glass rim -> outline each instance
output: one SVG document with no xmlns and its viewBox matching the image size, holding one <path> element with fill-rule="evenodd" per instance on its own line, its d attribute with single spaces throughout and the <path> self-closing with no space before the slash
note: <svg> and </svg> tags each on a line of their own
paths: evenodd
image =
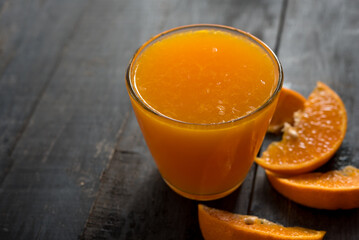
<svg viewBox="0 0 359 240">
<path fill-rule="evenodd" d="M 162 32 L 152 37 L 140 46 L 135 52 L 131 58 L 127 67 L 126 74 L 126 85 L 129 93 L 132 98 L 144 109 L 149 112 L 167 120 L 180 124 L 188 125 L 203 126 L 216 126 L 229 124 L 237 122 L 246 119 L 255 114 L 261 111 L 271 104 L 279 93 L 282 87 L 283 83 L 283 71 L 281 63 L 279 59 L 274 52 L 268 45 L 258 38 L 248 32 L 232 27 L 223 25 L 215 24 L 193 24 L 191 25 L 186 25 L 173 28 Z M 228 121 L 211 123 L 196 123 L 188 122 L 169 117 L 156 110 L 145 103 L 141 99 L 134 90 L 134 88 L 131 79 L 132 68 L 137 58 L 143 50 L 152 43 L 159 39 L 172 33 L 178 32 L 182 30 L 186 30 L 197 29 L 216 29 L 233 33 L 238 34 L 245 37 L 260 46 L 272 59 L 274 63 L 277 67 L 278 75 L 278 80 L 277 85 L 275 89 L 268 99 L 261 105 L 253 111 L 249 113 L 234 119 Z"/>
</svg>

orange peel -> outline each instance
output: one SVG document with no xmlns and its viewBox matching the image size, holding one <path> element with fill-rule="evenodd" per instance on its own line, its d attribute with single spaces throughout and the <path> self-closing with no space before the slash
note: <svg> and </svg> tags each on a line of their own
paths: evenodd
<svg viewBox="0 0 359 240">
<path fill-rule="evenodd" d="M 336 170 L 325 173 L 310 173 L 286 178 L 277 176 L 269 171 L 266 171 L 267 177 L 274 188 L 280 193 L 293 201 L 306 206 L 314 208 L 331 210 L 340 209 L 350 209 L 359 207 L 359 169 L 352 166 L 348 166 L 339 171 Z"/>
</svg>

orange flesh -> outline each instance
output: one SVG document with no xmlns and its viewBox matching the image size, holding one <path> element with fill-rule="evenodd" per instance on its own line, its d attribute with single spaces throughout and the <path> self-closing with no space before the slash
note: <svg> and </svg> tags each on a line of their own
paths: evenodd
<svg viewBox="0 0 359 240">
<path fill-rule="evenodd" d="M 311 94 L 305 103 L 303 111 L 296 114 L 297 122 L 293 125 L 298 136 L 294 137 L 287 131 L 285 131 L 281 142 L 275 142 L 269 145 L 268 149 L 264 152 L 258 163 L 265 163 L 264 167 L 269 169 L 274 172 L 286 174 L 293 174 L 304 173 L 314 169 L 327 162 L 339 147 L 344 137 L 347 124 L 346 112 L 343 103 L 337 94 L 328 87 L 322 83 L 318 83 L 317 88 Z M 289 171 L 288 167 L 298 167 L 292 171 Z M 300 169 L 305 164 L 306 168 Z M 278 169 L 282 166 L 283 170 Z"/>
<path fill-rule="evenodd" d="M 277 106 L 274 114 L 269 126 L 268 131 L 269 132 L 276 133 L 280 132 L 286 122 L 292 124 L 293 124 L 294 120 L 294 113 L 298 111 L 299 110 L 303 110 L 306 99 L 302 95 L 295 91 L 287 88 L 283 87 L 280 92 L 280 93 Z"/>
<path fill-rule="evenodd" d="M 150 45 L 136 56 L 131 73 L 131 79 L 137 95 L 147 106 L 170 118 L 186 122 L 211 124 L 206 126 L 198 125 L 180 124 L 150 113 L 131 97 L 131 101 L 138 121 L 147 144 L 163 178 L 175 191 L 184 196 L 199 200 L 209 200 L 227 195 L 241 184 L 250 168 L 262 142 L 271 117 L 275 109 L 277 98 L 264 109 L 240 121 L 230 123 L 213 125 L 213 123 L 221 123 L 235 119 L 252 112 L 268 100 L 277 85 L 279 73 L 273 58 L 260 47 L 247 39 L 223 31 L 205 30 L 190 31 L 172 34 Z"/>
<path fill-rule="evenodd" d="M 236 214 L 212 208 L 210 208 L 200 204 L 198 207 L 199 220 L 202 233 L 205 239 L 272 239 L 322 239 L 325 233 L 324 231 L 319 231 L 298 227 L 285 227 L 279 224 L 274 223 L 267 220 L 252 216 Z"/>
<path fill-rule="evenodd" d="M 203 30 L 199 31 L 190 31 L 172 35 L 150 46 L 139 57 L 134 67 L 133 77 L 137 93 L 147 104 L 157 111 L 171 118 L 192 123 L 218 123 L 233 120 L 252 112 L 263 104 L 273 92 L 276 86 L 277 73 L 274 68 L 272 59 L 257 45 L 244 38 L 222 31 Z"/>
<path fill-rule="evenodd" d="M 265 219 L 257 218 L 253 216 L 235 214 L 227 213 L 214 209 L 207 209 L 208 214 L 222 221 L 228 222 L 239 228 L 245 228 L 265 233 L 272 233 L 277 235 L 290 236 L 300 236 L 307 235 L 309 236 L 317 233 L 317 231 L 298 227 L 285 227 L 281 225 L 271 222 Z M 249 217 L 256 219 L 254 223 L 249 225 L 245 223 L 244 219 Z"/>
<path fill-rule="evenodd" d="M 293 177 L 286 179 L 290 182 L 297 184 L 309 186 L 314 186 L 326 188 L 358 188 L 359 184 L 359 169 L 349 166 L 340 171 L 332 171 L 325 173 L 312 173 Z"/>
</svg>

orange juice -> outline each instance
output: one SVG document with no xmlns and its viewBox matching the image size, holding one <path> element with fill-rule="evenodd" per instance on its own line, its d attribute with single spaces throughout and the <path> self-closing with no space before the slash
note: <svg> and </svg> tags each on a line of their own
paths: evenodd
<svg viewBox="0 0 359 240">
<path fill-rule="evenodd" d="M 139 124 L 148 146 L 162 176 L 170 187 L 185 197 L 201 200 L 209 200 L 225 196 L 237 188 L 243 181 L 250 168 L 263 140 L 267 128 L 276 106 L 277 94 L 281 88 L 282 78 L 281 66 L 276 57 L 267 46 L 252 36 L 239 30 L 215 25 L 193 25 L 170 30 L 151 39 L 139 49 L 130 63 L 127 74 L 127 85 L 133 107 Z"/>
</svg>

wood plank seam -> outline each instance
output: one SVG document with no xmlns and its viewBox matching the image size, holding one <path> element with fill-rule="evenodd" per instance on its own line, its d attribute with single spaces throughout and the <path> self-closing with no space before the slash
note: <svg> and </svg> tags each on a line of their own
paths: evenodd
<svg viewBox="0 0 359 240">
<path fill-rule="evenodd" d="M 247 209 L 247 215 L 250 215 L 250 210 L 252 206 L 252 200 L 254 195 L 254 191 L 256 180 L 256 178 L 258 166 L 255 162 L 254 164 L 254 169 L 253 178 L 252 182 L 251 187 L 249 198 Z"/>
<path fill-rule="evenodd" d="M 96 203 L 99 201 L 99 196 L 101 193 L 100 189 L 97 193 L 94 201 L 89 211 L 89 213 L 86 221 L 84 225 L 82 233 L 79 235 L 79 239 L 85 239 L 86 228 L 92 224 L 89 221 L 91 215 L 95 208 L 96 207 L 98 207 Z M 118 145 L 121 139 L 122 133 L 123 133 L 126 126 L 129 121 L 131 110 L 131 106 L 132 105 L 128 104 L 128 110 L 125 115 L 124 119 L 120 127 L 116 137 L 116 141 L 117 145 Z M 99 179 L 100 183 L 101 183 L 104 178 L 105 177 L 108 170 L 111 165 L 112 161 L 114 161 L 114 156 L 116 156 L 116 152 L 120 152 L 122 155 L 124 152 L 128 152 L 133 153 L 130 151 L 126 151 L 120 150 L 115 147 L 112 152 L 109 158 L 110 159 L 107 163 L 106 166 L 102 172 Z M 100 185 L 99 189 L 102 187 Z"/>
<path fill-rule="evenodd" d="M 281 10 L 279 24 L 278 30 L 277 34 L 276 39 L 274 50 L 275 53 L 278 57 L 279 53 L 279 49 L 281 41 L 282 34 L 285 20 L 287 9 L 288 4 L 288 0 L 283 0 L 282 8 Z"/>
<path fill-rule="evenodd" d="M 130 115 L 131 104 L 128 105 L 128 110 L 125 115 L 124 119 L 116 135 L 116 141 L 115 141 L 117 144 L 117 146 L 119 142 L 126 126 L 128 122 Z M 116 147 L 114 147 L 109 157 L 109 160 L 106 165 L 99 178 L 100 182 L 104 175 L 106 171 L 110 166 L 115 154 L 118 150 Z M 91 213 L 93 208 L 94 207 L 99 194 L 99 190 L 96 195 L 96 197 L 92 206 L 90 209 L 89 214 L 89 217 Z M 87 221 L 86 220 L 85 227 L 87 223 Z M 88 218 L 87 219 L 88 221 Z"/>
<path fill-rule="evenodd" d="M 283 0 L 282 6 L 280 14 L 280 17 L 278 25 L 278 29 L 276 37 L 274 50 L 273 50 L 278 57 L 282 33 L 283 33 L 283 29 L 286 15 L 288 3 L 288 0 Z M 254 196 L 254 192 L 256 181 L 257 174 L 258 170 L 258 166 L 255 162 L 254 164 L 254 168 L 255 167 L 253 179 L 250 192 L 250 197 L 247 210 L 247 215 L 249 215 L 251 214 L 252 202 Z M 262 148 L 261 148 L 258 154 L 258 156 L 261 154 L 262 150 Z"/>
</svg>

